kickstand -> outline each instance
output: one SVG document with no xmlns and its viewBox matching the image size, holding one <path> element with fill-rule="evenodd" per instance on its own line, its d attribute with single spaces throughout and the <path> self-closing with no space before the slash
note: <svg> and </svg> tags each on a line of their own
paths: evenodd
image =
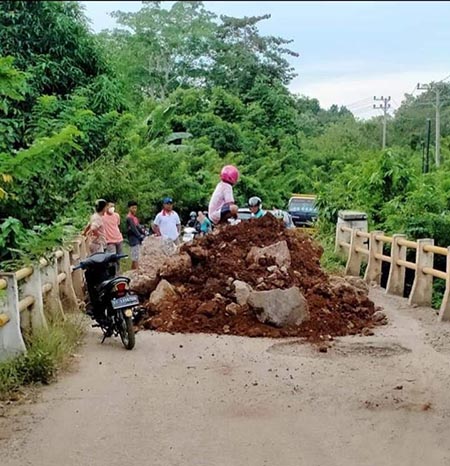
<svg viewBox="0 0 450 466">
<path fill-rule="evenodd" d="M 105 333 L 104 331 L 102 342 L 101 340 L 101 343 L 102 345 L 107 337 L 106 331 Z"/>
</svg>

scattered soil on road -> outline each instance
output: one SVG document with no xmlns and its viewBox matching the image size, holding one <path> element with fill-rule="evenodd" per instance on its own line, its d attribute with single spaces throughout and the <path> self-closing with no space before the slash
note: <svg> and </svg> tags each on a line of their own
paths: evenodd
<svg viewBox="0 0 450 466">
<path fill-rule="evenodd" d="M 176 299 L 161 306 L 156 310 L 149 305 L 150 318 L 144 322 L 144 327 L 160 331 L 189 333 L 194 332 L 228 334 L 255 337 L 285 337 L 300 336 L 316 342 L 329 340 L 336 336 L 359 334 L 365 328 L 372 328 L 375 308 L 366 291 L 349 285 L 337 286 L 321 268 L 320 259 L 323 249 L 308 235 L 299 233 L 294 229 L 285 229 L 282 222 L 269 214 L 262 218 L 245 221 L 235 225 L 222 226 L 219 231 L 182 246 L 180 252 L 189 254 L 192 260 L 191 274 L 183 274 L 166 277 L 179 294 Z M 279 328 L 259 322 L 253 310 L 247 306 L 240 306 L 237 313 L 227 312 L 227 306 L 235 302 L 233 280 L 242 280 L 258 290 L 286 289 L 296 285 L 308 301 L 310 319 L 298 326 Z M 291 267 L 274 269 L 275 261 L 271 258 L 261 258 L 258 263 L 250 263 L 246 259 L 252 247 L 265 247 L 286 240 L 291 257 Z"/>
</svg>

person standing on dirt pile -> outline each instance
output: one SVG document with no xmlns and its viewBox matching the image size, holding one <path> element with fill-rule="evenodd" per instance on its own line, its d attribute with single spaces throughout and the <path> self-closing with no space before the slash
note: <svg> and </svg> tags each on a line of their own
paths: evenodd
<svg viewBox="0 0 450 466">
<path fill-rule="evenodd" d="M 255 196 L 254 196 L 249 199 L 248 204 L 250 210 L 252 214 L 252 218 L 259 218 L 263 217 L 266 213 L 266 211 L 262 209 L 262 201 L 259 197 Z"/>
<path fill-rule="evenodd" d="M 128 201 L 128 214 L 126 218 L 127 234 L 128 241 L 130 245 L 130 254 L 132 262 L 131 269 L 138 269 L 139 265 L 140 250 L 141 244 L 145 236 L 144 228 L 140 224 L 138 218 L 136 217 L 137 209 L 138 205 L 136 201 Z"/>
<path fill-rule="evenodd" d="M 201 235 L 205 235 L 211 232 L 212 230 L 212 225 L 210 220 L 209 219 L 203 212 L 199 211 L 198 213 L 198 217 L 197 217 L 200 224 L 200 233 Z"/>
<path fill-rule="evenodd" d="M 210 219 L 214 224 L 227 223 L 230 218 L 237 218 L 238 211 L 238 207 L 235 203 L 233 193 L 233 186 L 239 181 L 239 171 L 234 165 L 227 165 L 222 168 L 220 176 L 221 180 L 217 185 L 210 200 L 208 211 L 208 215 Z"/>
<path fill-rule="evenodd" d="M 99 252 L 104 252 L 106 247 L 106 243 L 105 228 L 103 220 L 103 214 L 105 213 L 107 206 L 107 201 L 103 199 L 98 199 L 95 204 L 95 213 L 91 217 L 89 223 L 83 231 L 83 235 L 87 237 L 90 241 L 89 248 L 90 255 Z"/>
<path fill-rule="evenodd" d="M 178 240 L 179 235 L 181 231 L 181 224 L 179 216 L 173 209 L 173 199 L 169 197 L 163 198 L 163 208 L 161 212 L 156 215 L 153 225 L 153 229 L 156 235 L 157 236 L 161 236 L 164 241 L 168 239 L 176 243 Z"/>
<path fill-rule="evenodd" d="M 198 232 L 200 232 L 200 226 L 201 226 L 196 213 L 193 210 L 190 214 L 190 219 L 187 223 L 187 227 L 196 228 L 194 229 Z"/>
</svg>

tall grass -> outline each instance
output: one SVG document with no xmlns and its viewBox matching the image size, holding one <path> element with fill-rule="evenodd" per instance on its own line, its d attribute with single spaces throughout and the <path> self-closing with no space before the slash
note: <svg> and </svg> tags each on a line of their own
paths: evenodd
<svg viewBox="0 0 450 466">
<path fill-rule="evenodd" d="M 40 329 L 33 332 L 32 336 L 26 338 L 27 352 L 19 356 L 0 363 L 0 399 L 6 399 L 25 386 L 33 384 L 49 384 L 56 376 L 58 372 L 66 366 L 73 351 L 81 341 L 85 328 L 83 317 L 79 314 L 69 314 L 65 320 L 59 319 L 53 319 L 48 322 L 48 329 Z"/>
<path fill-rule="evenodd" d="M 327 273 L 332 274 L 341 275 L 344 271 L 346 263 L 346 259 L 334 253 L 335 245 L 334 243 L 335 239 L 330 235 L 320 235 L 318 239 L 323 248 L 324 251 L 320 261 L 322 267 Z"/>
</svg>

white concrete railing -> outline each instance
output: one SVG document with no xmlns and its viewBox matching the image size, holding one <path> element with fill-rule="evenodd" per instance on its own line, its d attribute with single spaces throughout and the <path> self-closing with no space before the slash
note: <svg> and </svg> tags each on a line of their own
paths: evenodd
<svg viewBox="0 0 450 466">
<path fill-rule="evenodd" d="M 360 275 L 362 262 L 367 263 L 364 278 L 367 283 L 375 282 L 379 285 L 381 281 L 382 261 L 391 264 L 385 293 L 403 296 L 406 269 L 414 270 L 415 274 L 414 281 L 408 299 L 410 305 L 414 304 L 424 306 L 431 306 L 433 287 L 433 278 L 445 279 L 445 291 L 439 314 L 439 321 L 450 320 L 450 247 L 446 248 L 434 246 L 434 239 L 420 239 L 416 241 L 407 240 L 404 234 L 394 234 L 391 238 L 380 231 L 365 232 L 358 228 L 352 228 L 341 223 L 336 227 L 336 237 L 335 252 L 347 257 L 345 273 L 349 275 Z M 446 271 L 444 272 L 433 268 L 434 254 L 446 257 Z M 408 249 L 414 249 L 416 253 L 416 259 L 414 263 L 406 260 Z M 391 244 L 391 251 L 389 256 L 383 254 L 383 244 Z"/>
<path fill-rule="evenodd" d="M 26 351 L 23 334 L 30 333 L 35 329 L 47 326 L 46 313 L 58 314 L 64 318 L 64 309 L 74 310 L 79 308 L 80 304 L 84 299 L 83 278 L 81 270 L 72 271 L 72 266 L 77 264 L 87 256 L 87 242 L 84 237 L 80 236 L 65 247 L 54 252 L 51 260 L 41 259 L 37 265 L 23 268 L 15 272 L 7 273 L 0 272 L 0 361 Z"/>
</svg>

